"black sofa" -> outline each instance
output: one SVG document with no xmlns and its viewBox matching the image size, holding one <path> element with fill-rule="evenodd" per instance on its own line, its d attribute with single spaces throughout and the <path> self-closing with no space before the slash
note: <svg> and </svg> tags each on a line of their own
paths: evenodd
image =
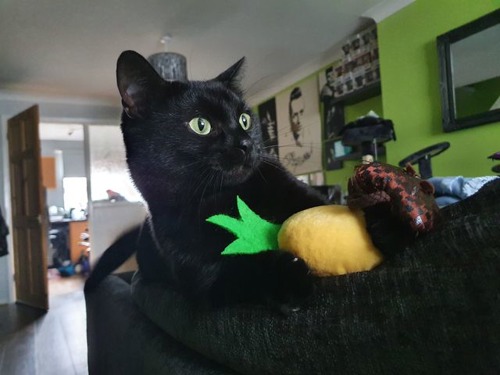
<svg viewBox="0 0 500 375">
<path fill-rule="evenodd" d="M 371 271 L 317 280 L 314 293 L 308 305 L 298 312 L 285 316 L 263 306 L 239 306 L 207 311 L 200 310 L 165 285 L 147 284 L 142 281 L 140 273 L 109 276 L 96 291 L 86 294 L 89 365 L 90 374 L 301 374 L 500 374 L 500 178 L 487 184 L 476 194 L 460 202 L 442 209 L 444 224 L 439 230 L 419 239 L 410 247 Z"/>
</svg>

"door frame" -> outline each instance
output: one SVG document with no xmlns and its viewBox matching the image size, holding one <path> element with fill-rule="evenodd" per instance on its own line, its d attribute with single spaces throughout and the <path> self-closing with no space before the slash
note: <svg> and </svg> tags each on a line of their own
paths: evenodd
<svg viewBox="0 0 500 375">
<path fill-rule="evenodd" d="M 90 99 L 46 96 L 42 95 L 17 94 L 13 92 L 0 91 L 0 176 L 4 182 L 0 182 L 0 205 L 9 228 L 13 227 L 11 216 L 12 212 L 10 202 L 11 197 L 10 186 L 10 177 L 7 135 L 7 120 L 18 113 L 33 105 L 38 103 L 40 110 L 40 122 L 55 123 L 76 123 L 86 125 L 119 125 L 122 109 L 119 103 Z M 13 276 L 14 272 L 14 264 L 12 254 L 0 258 L 0 304 L 13 303 L 15 299 Z M 7 238 L 10 253 L 13 248 L 12 236 L 10 234 Z"/>
<path fill-rule="evenodd" d="M 39 132 L 40 113 L 38 105 L 33 105 L 7 119 L 7 133 L 10 193 L 12 226 L 10 231 L 14 245 L 12 249 L 15 277 L 16 302 L 33 307 L 45 310 L 49 309 L 47 269 L 47 255 L 49 243 L 48 224 L 48 215 L 46 201 L 46 195 L 42 182 L 41 150 Z M 12 187 L 16 189 L 17 194 L 13 195 Z M 30 166 L 27 171 L 26 165 Z"/>
<path fill-rule="evenodd" d="M 12 212 L 11 203 L 10 178 L 9 156 L 8 141 L 7 139 L 8 119 L 13 116 L 7 115 L 2 115 L 0 118 L 0 159 L 1 163 L 0 168 L 0 176 L 3 182 L 0 187 L 0 196 L 2 196 L 1 206 L 3 209 L 4 218 L 10 230 L 12 227 L 12 220 L 11 216 Z M 12 237 L 9 233 L 7 237 L 7 241 L 9 252 L 7 256 L 0 258 L 0 285 L 5 281 L 7 295 L 7 299 L 0 299 L 0 304 L 13 303 L 15 300 L 14 269 L 14 257 L 11 255 L 14 247 Z M 5 275 L 2 275 L 2 268 L 6 269 Z M 5 265 L 2 267 L 2 262 Z"/>
</svg>

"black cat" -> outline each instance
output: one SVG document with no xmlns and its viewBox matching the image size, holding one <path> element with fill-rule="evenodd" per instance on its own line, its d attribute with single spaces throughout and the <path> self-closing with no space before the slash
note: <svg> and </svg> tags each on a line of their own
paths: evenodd
<svg viewBox="0 0 500 375">
<path fill-rule="evenodd" d="M 174 82 L 164 81 L 142 56 L 131 50 L 122 53 L 117 62 L 117 80 L 123 106 L 121 127 L 126 148 L 127 161 L 133 181 L 147 202 L 150 214 L 147 224 L 126 234 L 106 251 L 87 282 L 86 289 L 91 289 L 136 250 L 139 267 L 144 279 L 167 282 L 191 298 L 215 304 L 239 302 L 267 302 L 281 306 L 297 307 L 311 291 L 311 276 L 305 263 L 288 252 L 274 249 L 254 255 L 238 255 L 222 256 L 221 252 L 235 238 L 231 234 L 205 220 L 216 213 L 237 216 L 236 196 L 240 196 L 252 209 L 264 218 L 276 223 L 281 223 L 294 213 L 315 206 L 326 204 L 326 200 L 314 190 L 296 179 L 263 150 L 260 126 L 257 119 L 243 99 L 238 77 L 245 59 L 239 61 L 214 79 L 206 81 Z"/>
</svg>

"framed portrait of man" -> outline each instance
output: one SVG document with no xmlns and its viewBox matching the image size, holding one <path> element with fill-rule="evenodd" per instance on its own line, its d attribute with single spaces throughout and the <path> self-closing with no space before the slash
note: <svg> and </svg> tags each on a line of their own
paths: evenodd
<svg viewBox="0 0 500 375">
<path fill-rule="evenodd" d="M 294 174 L 297 175 L 322 170 L 322 158 L 321 151 L 322 147 L 321 134 L 321 123 L 319 109 L 318 86 L 318 82 L 315 77 L 311 77 L 292 86 L 278 95 L 276 97 L 277 120 L 278 128 L 279 158 L 283 165 Z"/>
</svg>

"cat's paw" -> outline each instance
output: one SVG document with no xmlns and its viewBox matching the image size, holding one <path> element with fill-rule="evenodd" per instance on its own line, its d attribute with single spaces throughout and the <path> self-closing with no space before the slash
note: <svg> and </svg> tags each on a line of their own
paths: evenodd
<svg viewBox="0 0 500 375">
<path fill-rule="evenodd" d="M 367 233 L 369 233 L 373 243 L 383 254 L 386 257 L 390 257 L 401 252 L 414 240 L 415 236 L 407 225 L 392 213 L 389 205 L 380 204 L 374 206 L 368 207 L 364 209 Z"/>
<path fill-rule="evenodd" d="M 303 307 L 307 299 L 312 294 L 313 285 L 312 283 L 313 279 L 310 270 L 304 261 L 290 253 L 283 251 L 276 252 L 272 268 L 268 271 L 270 272 L 269 295 L 270 303 L 278 307 L 280 311 L 286 314 L 296 311 Z"/>
</svg>

